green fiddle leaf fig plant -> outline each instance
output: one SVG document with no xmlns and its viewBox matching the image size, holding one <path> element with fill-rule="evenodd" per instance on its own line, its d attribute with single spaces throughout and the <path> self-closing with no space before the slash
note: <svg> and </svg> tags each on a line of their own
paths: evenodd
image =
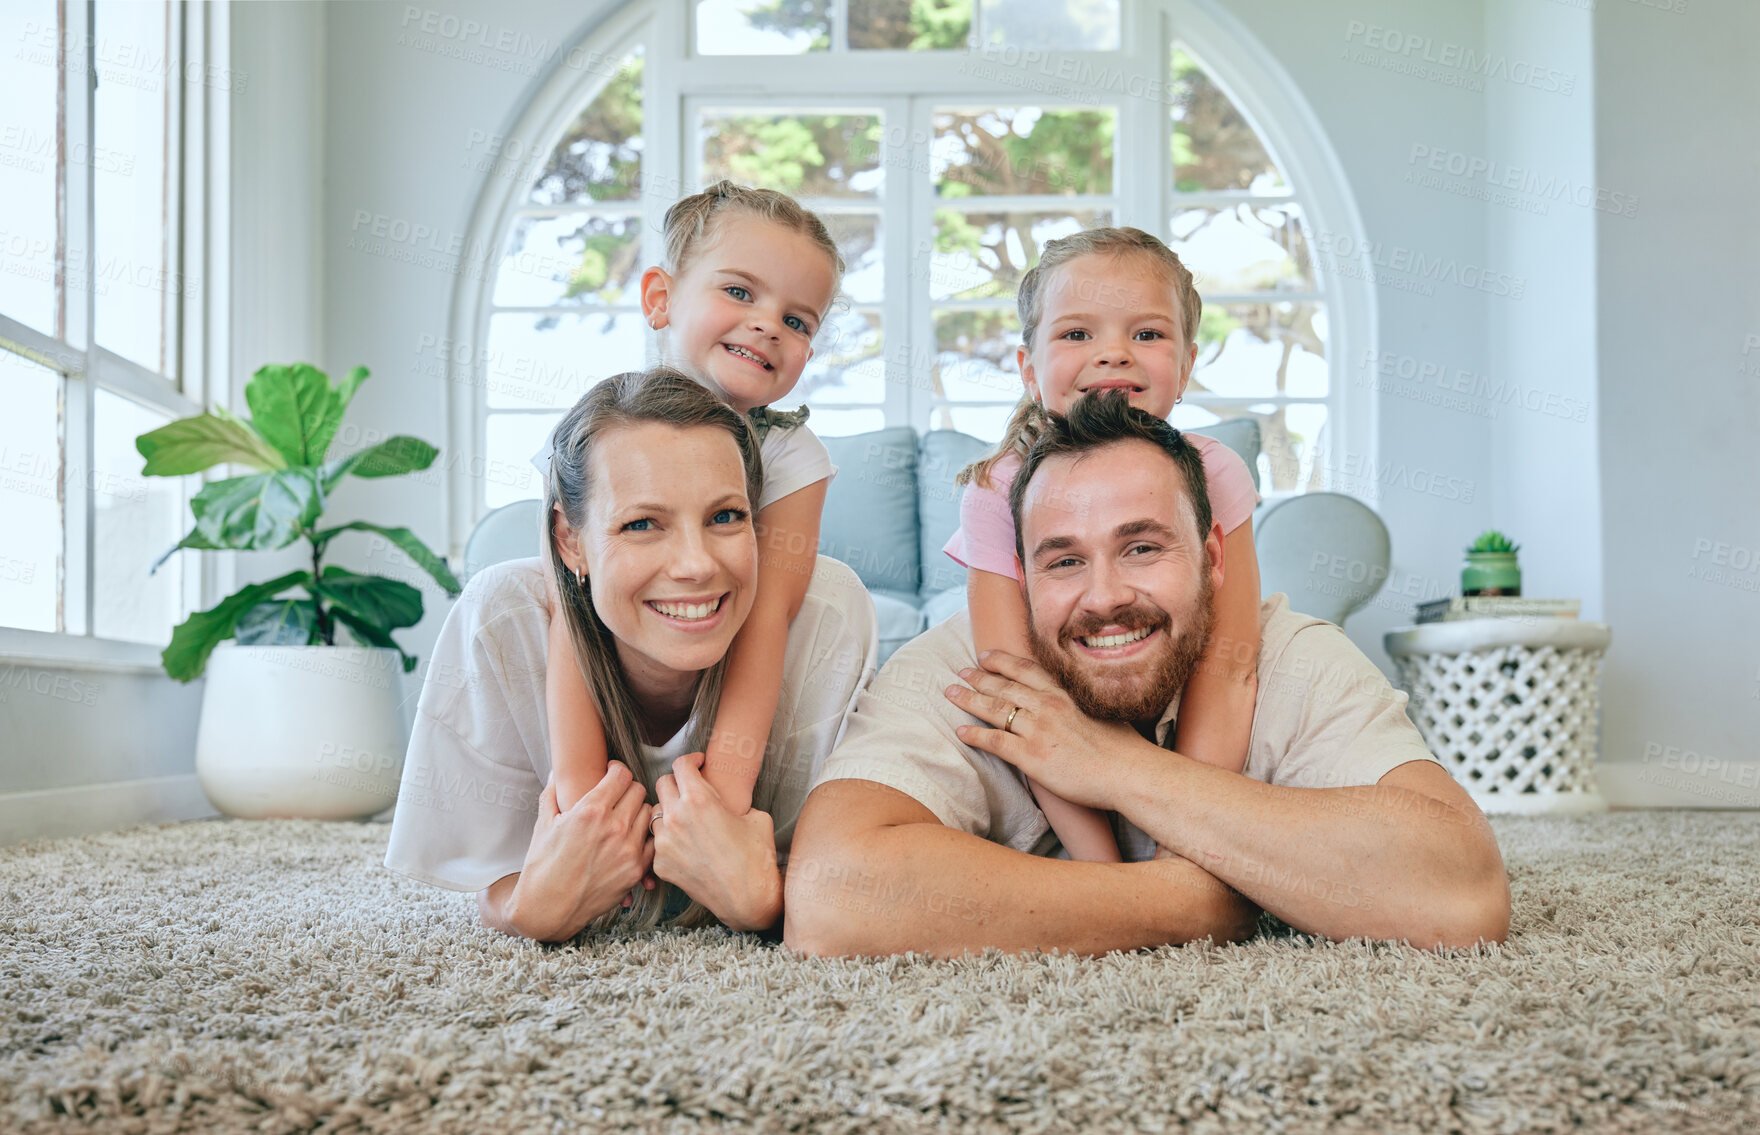
<svg viewBox="0 0 1760 1135">
<path fill-rule="evenodd" d="M 245 645 L 335 645 L 339 627 L 362 645 L 397 649 L 407 673 L 417 662 L 393 640 L 391 631 L 418 624 L 424 611 L 419 590 L 400 581 L 322 563 L 330 542 L 347 531 L 374 532 L 408 555 L 452 596 L 462 587 L 446 563 L 408 529 L 357 521 L 321 528 L 320 519 L 330 494 L 345 476 L 373 478 L 401 475 L 429 468 L 439 451 L 419 438 L 398 435 L 346 458 L 325 460 L 350 401 L 370 372 L 357 366 L 337 385 L 313 366 L 302 364 L 264 366 L 253 375 L 244 393 L 252 415 L 247 421 L 219 408 L 170 423 L 135 439 L 148 476 L 183 476 L 228 463 L 257 471 L 207 484 L 191 499 L 194 528 L 152 565 L 153 572 L 180 549 L 258 551 L 280 549 L 303 539 L 311 546 L 311 570 L 291 572 L 268 582 L 247 585 L 209 610 L 195 613 L 177 627 L 161 656 L 167 675 L 186 683 L 201 675 L 216 645 L 229 637 Z"/>
</svg>

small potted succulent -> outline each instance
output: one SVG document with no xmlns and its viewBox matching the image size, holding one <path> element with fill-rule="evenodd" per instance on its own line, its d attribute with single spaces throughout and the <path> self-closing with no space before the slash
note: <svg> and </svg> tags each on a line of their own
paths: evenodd
<svg viewBox="0 0 1760 1135">
<path fill-rule="evenodd" d="M 261 367 L 246 386 L 249 421 L 220 408 L 173 422 L 136 438 L 147 476 L 184 476 L 229 463 L 255 472 L 208 483 L 190 500 L 195 527 L 152 566 L 154 570 L 179 549 L 269 551 L 306 541 L 311 567 L 247 586 L 177 626 L 161 656 L 167 675 L 185 683 L 207 674 L 197 741 L 196 770 L 204 791 L 219 811 L 238 817 L 364 818 L 380 812 L 396 799 L 405 744 L 400 676 L 417 662 L 392 639 L 392 630 L 416 625 L 424 614 L 421 593 L 407 582 L 322 563 L 334 539 L 351 532 L 366 532 L 432 577 L 451 596 L 461 588 L 447 564 L 408 529 L 357 521 L 322 528 L 319 521 L 331 494 L 345 477 L 384 478 L 426 469 L 438 454 L 433 445 L 401 435 L 340 459 L 325 460 L 347 407 L 369 371 L 358 366 L 338 385 L 310 364 Z"/>
<path fill-rule="evenodd" d="M 1482 534 L 1465 550 L 1466 560 L 1462 572 L 1462 596 L 1521 596 L 1521 572 L 1517 559 L 1518 547 L 1499 531 L 1489 530 Z"/>
</svg>

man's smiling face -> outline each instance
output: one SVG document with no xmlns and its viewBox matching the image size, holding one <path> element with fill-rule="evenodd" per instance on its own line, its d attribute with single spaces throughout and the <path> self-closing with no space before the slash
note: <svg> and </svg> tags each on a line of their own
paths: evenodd
<svg viewBox="0 0 1760 1135">
<path fill-rule="evenodd" d="M 1021 529 L 1030 636 L 1036 657 L 1091 718 L 1127 721 L 1150 730 L 1195 669 L 1214 621 L 1213 592 L 1222 582 L 1222 534 L 1217 524 L 1200 540 L 1183 473 L 1167 454 L 1148 442 L 1132 438 L 1078 454 L 1051 456 L 1038 467 L 1022 501 Z"/>
</svg>

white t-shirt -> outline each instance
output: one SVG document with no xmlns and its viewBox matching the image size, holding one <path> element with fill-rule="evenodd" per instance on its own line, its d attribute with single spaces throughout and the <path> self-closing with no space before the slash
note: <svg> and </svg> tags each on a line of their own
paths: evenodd
<svg viewBox="0 0 1760 1135">
<path fill-rule="evenodd" d="M 763 439 L 760 450 L 764 474 L 764 483 L 759 505 L 760 510 L 818 481 L 834 478 L 839 469 L 831 462 L 829 451 L 808 425 L 787 429 L 771 429 Z"/>
<path fill-rule="evenodd" d="M 545 599 L 542 560 L 531 558 L 496 564 L 474 575 L 446 618 L 424 677 L 385 860 L 387 868 L 446 889 L 475 892 L 522 868 L 538 812 L 538 800 L 551 772 L 545 693 L 549 619 Z M 796 818 L 820 766 L 840 738 L 856 699 L 878 665 L 877 623 L 871 599 L 852 569 L 821 555 L 799 612 L 788 630 L 781 691 L 767 752 L 753 793 L 753 806 L 772 815 L 780 862 L 785 862 Z M 643 760 L 654 781 L 667 773 L 689 739 L 689 724 L 663 746 L 643 748 Z"/>
<path fill-rule="evenodd" d="M 844 741 L 820 768 L 818 783 L 846 778 L 873 781 L 909 795 L 933 812 L 942 824 L 1023 851 L 1046 855 L 1061 848 L 1020 772 L 994 755 L 966 746 L 953 731 L 958 724 L 986 724 L 955 706 L 942 691 L 959 682 L 958 669 L 977 666 L 967 613 L 958 613 L 895 652 L 860 698 Z M 1410 761 L 1436 761 L 1405 711 L 1407 694 L 1395 689 L 1336 625 L 1289 611 L 1285 595 L 1275 594 L 1262 601 L 1256 703 L 1244 775 L 1278 786 L 1325 788 L 1375 784 L 1390 770 Z M 1123 817 L 1114 816 L 1114 830 L 1126 861 L 1145 860 L 1155 854 L 1155 842 Z M 1156 743 L 1166 745 L 1175 727 L 1180 698 L 1177 693 L 1157 723 Z"/>
<path fill-rule="evenodd" d="M 759 510 L 818 481 L 834 478 L 839 469 L 831 462 L 829 451 L 807 425 L 792 428 L 769 430 L 759 446 L 764 473 L 764 482 L 758 506 Z M 544 447 L 530 459 L 542 477 L 547 477 L 551 443 L 547 438 Z"/>
</svg>

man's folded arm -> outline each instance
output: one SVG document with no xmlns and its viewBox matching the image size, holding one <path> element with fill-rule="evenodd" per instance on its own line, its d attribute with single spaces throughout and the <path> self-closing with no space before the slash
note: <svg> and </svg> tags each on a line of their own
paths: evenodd
<svg viewBox="0 0 1760 1135">
<path fill-rule="evenodd" d="M 847 779 L 824 782 L 810 794 L 797 823 L 786 882 L 785 943 L 798 952 L 817 955 L 886 955 L 912 951 L 947 957 L 994 947 L 1010 952 L 1054 949 L 1086 955 L 1204 939 L 1231 941 L 1250 936 L 1257 924 L 1256 906 L 1194 864 L 1176 857 L 1126 864 L 1087 863 L 1033 856 L 942 824 L 931 810 L 909 795 L 873 781 Z"/>
</svg>

